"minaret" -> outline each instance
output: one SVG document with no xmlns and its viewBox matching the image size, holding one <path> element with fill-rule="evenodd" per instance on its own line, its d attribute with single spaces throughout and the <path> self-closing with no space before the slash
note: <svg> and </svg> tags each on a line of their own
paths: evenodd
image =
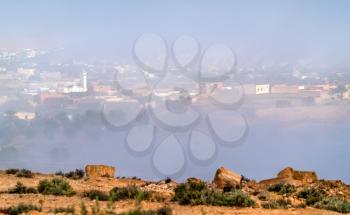
<svg viewBox="0 0 350 215">
<path fill-rule="evenodd" d="M 88 91 L 87 84 L 87 72 L 84 70 L 81 74 L 81 87 L 83 88 L 83 92 L 87 92 Z"/>
</svg>

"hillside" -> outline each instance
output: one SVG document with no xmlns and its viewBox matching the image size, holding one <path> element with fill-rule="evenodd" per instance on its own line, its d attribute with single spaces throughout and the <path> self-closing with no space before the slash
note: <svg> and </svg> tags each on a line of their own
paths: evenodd
<svg viewBox="0 0 350 215">
<path fill-rule="evenodd" d="M 311 172 L 295 171 L 291 168 L 287 168 L 279 173 L 276 178 L 266 180 L 259 182 L 243 178 L 238 174 L 224 168 L 220 168 L 215 175 L 213 182 L 204 182 L 199 179 L 191 178 L 183 183 L 177 183 L 169 179 L 156 182 L 145 181 L 135 178 L 117 178 L 106 175 L 98 176 L 98 174 L 93 176 L 86 175 L 81 171 L 74 171 L 68 174 L 61 173 L 51 174 L 32 173 L 27 171 L 13 169 L 0 172 L 0 211 L 4 214 L 17 214 L 22 211 L 34 214 L 60 213 L 85 214 L 212 214 L 308 214 L 318 215 L 323 214 L 340 214 L 336 212 L 350 212 L 350 187 L 340 181 L 332 181 L 318 180 L 316 175 Z M 54 185 L 50 184 L 54 178 Z"/>
</svg>

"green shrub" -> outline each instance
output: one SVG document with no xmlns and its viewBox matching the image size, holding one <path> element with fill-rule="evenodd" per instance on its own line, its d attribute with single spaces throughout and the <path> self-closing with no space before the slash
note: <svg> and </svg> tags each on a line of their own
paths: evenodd
<svg viewBox="0 0 350 215">
<path fill-rule="evenodd" d="M 243 183 L 244 182 L 248 182 L 252 181 L 252 180 L 248 178 L 243 175 L 241 175 Z"/>
<path fill-rule="evenodd" d="M 225 193 L 212 193 L 207 196 L 207 201 L 206 199 L 207 204 L 211 205 L 224 206 L 231 206 L 244 207 L 248 207 L 252 206 L 256 203 L 246 195 L 240 190 L 234 190 L 236 191 Z"/>
<path fill-rule="evenodd" d="M 252 206 L 256 203 L 252 200 L 240 190 L 236 190 L 228 192 L 221 192 L 210 189 L 203 183 L 193 183 L 189 180 L 187 183 L 179 184 L 175 189 L 175 194 L 172 200 L 177 202 L 182 205 L 205 205 L 224 206 L 228 206 L 247 207 Z"/>
<path fill-rule="evenodd" d="M 134 176 L 130 178 L 133 180 L 140 180 L 142 179 L 136 176 Z"/>
<path fill-rule="evenodd" d="M 266 209 L 275 209 L 279 208 L 277 201 L 273 200 L 272 201 L 266 202 L 261 204 L 262 207 Z"/>
<path fill-rule="evenodd" d="M 81 169 L 77 169 L 74 171 L 70 171 L 66 173 L 65 173 L 61 171 L 56 172 L 55 175 L 64 177 L 76 180 L 83 178 L 85 175 L 85 171 Z"/>
<path fill-rule="evenodd" d="M 83 178 L 85 174 L 85 171 L 81 169 L 76 169 L 75 171 L 71 171 L 67 173 L 64 174 L 65 177 L 76 180 Z"/>
<path fill-rule="evenodd" d="M 123 188 L 116 187 L 112 189 L 109 193 L 109 195 L 101 191 L 97 190 L 93 190 L 87 191 L 83 193 L 83 196 L 93 200 L 109 201 L 117 201 L 127 199 L 134 199 L 139 201 L 152 199 L 151 198 L 152 196 L 150 192 L 143 191 L 137 187 L 135 186 L 129 186 L 125 187 L 121 187 Z"/>
<path fill-rule="evenodd" d="M 75 210 L 74 206 L 67 206 L 69 207 L 64 208 L 66 207 L 61 207 L 53 209 L 51 212 L 54 213 L 61 213 L 70 214 L 68 213 L 73 214 L 75 214 Z"/>
<path fill-rule="evenodd" d="M 68 182 L 62 179 L 58 178 L 55 178 L 51 180 L 42 180 L 40 181 L 37 189 L 39 193 L 41 193 L 45 195 L 60 195 L 71 196 L 75 194 L 75 192 Z"/>
<path fill-rule="evenodd" d="M 20 170 L 16 173 L 16 177 L 22 177 L 29 178 L 33 178 L 33 174 L 30 170 L 26 169 L 22 169 Z"/>
<path fill-rule="evenodd" d="M 278 204 L 280 208 L 288 208 L 288 206 L 291 206 L 291 201 L 289 200 L 282 199 L 278 199 L 277 201 L 277 205 Z"/>
<path fill-rule="evenodd" d="M 205 182 L 199 180 L 195 178 L 191 178 L 187 179 L 187 184 L 191 190 L 202 191 L 206 189 L 206 185 Z"/>
<path fill-rule="evenodd" d="M 160 208 L 156 211 L 157 213 L 157 215 L 171 215 L 172 213 L 172 209 L 170 207 L 166 206 Z"/>
<path fill-rule="evenodd" d="M 277 209 L 281 208 L 284 209 L 289 208 L 287 207 L 291 205 L 291 202 L 289 200 L 279 199 L 277 200 L 273 200 L 262 204 L 261 206 L 266 209 Z"/>
<path fill-rule="evenodd" d="M 344 200 L 337 197 L 326 197 L 321 200 L 315 203 L 314 206 L 315 207 L 321 209 L 329 210 L 338 212 L 343 213 L 350 213 L 350 203 Z"/>
<path fill-rule="evenodd" d="M 305 199 L 305 203 L 309 206 L 313 206 L 316 202 L 320 201 L 324 198 L 325 194 L 325 191 L 321 189 L 311 188 L 307 188 L 309 189 L 305 189 L 297 193 L 297 197 Z"/>
<path fill-rule="evenodd" d="M 235 190 L 239 188 L 235 187 L 234 187 L 230 185 L 227 185 L 223 187 L 223 192 L 230 192 Z"/>
<path fill-rule="evenodd" d="M 94 205 L 91 206 L 91 214 L 96 215 L 102 214 L 100 212 L 100 205 L 98 200 L 96 200 Z"/>
<path fill-rule="evenodd" d="M 16 186 L 15 187 L 8 190 L 8 193 L 13 194 L 24 194 L 33 193 L 37 193 L 37 190 L 36 189 L 32 187 L 28 187 L 24 186 L 21 182 L 17 182 Z"/>
<path fill-rule="evenodd" d="M 80 205 L 80 214 L 83 215 L 87 215 L 88 214 L 86 206 L 85 206 L 84 202 L 81 202 Z"/>
<path fill-rule="evenodd" d="M 277 192 L 278 193 L 282 188 L 283 184 L 279 183 L 278 184 L 274 184 L 269 186 L 267 189 L 268 191 L 273 192 Z"/>
<path fill-rule="evenodd" d="M 121 188 L 117 187 L 113 188 L 110 192 L 110 197 L 113 201 L 117 201 L 127 199 L 133 199 L 142 200 L 146 200 L 151 198 L 151 193 L 149 192 L 143 191 L 138 188 L 139 187 L 133 186 L 126 186 L 128 187 L 123 187 Z"/>
<path fill-rule="evenodd" d="M 63 176 L 64 178 L 64 172 L 60 171 L 59 171 L 54 174 L 57 176 Z"/>
<path fill-rule="evenodd" d="M 172 209 L 166 206 L 161 208 L 160 208 L 157 210 L 151 210 L 143 211 L 139 208 L 137 208 L 128 212 L 119 214 L 120 215 L 171 215 L 172 213 Z"/>
<path fill-rule="evenodd" d="M 172 179 L 168 177 L 164 180 L 167 185 L 169 183 L 172 182 Z"/>
<path fill-rule="evenodd" d="M 9 174 L 15 174 L 21 170 L 17 169 L 11 168 L 4 171 L 6 172 L 4 173 Z"/>
<path fill-rule="evenodd" d="M 268 199 L 268 195 L 265 193 L 259 193 L 257 196 L 258 199 L 262 201 L 266 201 Z"/>
<path fill-rule="evenodd" d="M 296 191 L 296 189 L 294 185 L 287 184 L 283 186 L 282 185 L 281 191 L 280 189 L 279 194 L 283 195 L 286 194 L 288 195 L 289 194 L 295 193 Z"/>
<path fill-rule="evenodd" d="M 16 169 L 10 168 L 12 169 L 8 169 L 4 172 L 7 174 L 12 174 L 18 176 L 16 177 L 21 177 L 32 178 L 33 176 L 32 172 L 30 170 L 26 169 Z"/>
<path fill-rule="evenodd" d="M 85 191 L 83 194 L 83 196 L 89 198 L 91 200 L 95 200 L 106 201 L 110 199 L 110 196 L 107 194 L 101 191 L 97 190 L 91 190 L 89 191 Z"/>
<path fill-rule="evenodd" d="M 291 194 L 295 192 L 296 190 L 295 186 L 293 185 L 288 184 L 284 184 L 278 183 L 280 184 L 275 184 L 268 187 L 268 191 L 273 192 L 275 192 L 281 194 L 281 195 L 286 194 Z"/>
<path fill-rule="evenodd" d="M 306 208 L 306 204 L 302 203 L 299 204 L 294 207 L 299 208 Z"/>
<path fill-rule="evenodd" d="M 31 204 L 27 204 L 21 203 L 16 206 L 13 206 L 5 209 L 1 209 L 1 213 L 12 215 L 18 215 L 29 212 L 30 211 L 39 211 L 39 213 L 42 209 L 42 208 Z"/>
</svg>

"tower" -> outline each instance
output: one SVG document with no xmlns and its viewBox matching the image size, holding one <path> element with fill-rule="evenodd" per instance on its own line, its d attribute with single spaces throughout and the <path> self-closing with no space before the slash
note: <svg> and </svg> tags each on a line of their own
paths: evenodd
<svg viewBox="0 0 350 215">
<path fill-rule="evenodd" d="M 87 84 L 87 73 L 84 69 L 84 71 L 82 71 L 81 76 L 81 84 L 80 84 L 83 90 L 83 92 L 87 92 L 88 91 Z"/>
</svg>

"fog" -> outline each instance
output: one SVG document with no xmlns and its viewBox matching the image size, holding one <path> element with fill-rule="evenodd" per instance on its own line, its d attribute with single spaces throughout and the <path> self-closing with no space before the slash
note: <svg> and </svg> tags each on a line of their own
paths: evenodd
<svg viewBox="0 0 350 215">
<path fill-rule="evenodd" d="M 221 1 L 217 2 L 199 1 L 152 1 L 148 2 L 90 1 L 16 1 L 4 0 L 0 5 L 0 169 L 19 167 L 44 172 L 66 171 L 84 167 L 88 164 L 104 164 L 116 166 L 118 176 L 133 176 L 153 180 L 170 177 L 180 181 L 192 176 L 211 180 L 217 168 L 223 165 L 249 178 L 259 180 L 274 177 L 278 171 L 290 165 L 296 169 L 316 171 L 320 178 L 339 179 L 350 182 L 349 164 L 350 94 L 349 36 L 350 2 L 344 0 L 330 1 Z"/>
</svg>

